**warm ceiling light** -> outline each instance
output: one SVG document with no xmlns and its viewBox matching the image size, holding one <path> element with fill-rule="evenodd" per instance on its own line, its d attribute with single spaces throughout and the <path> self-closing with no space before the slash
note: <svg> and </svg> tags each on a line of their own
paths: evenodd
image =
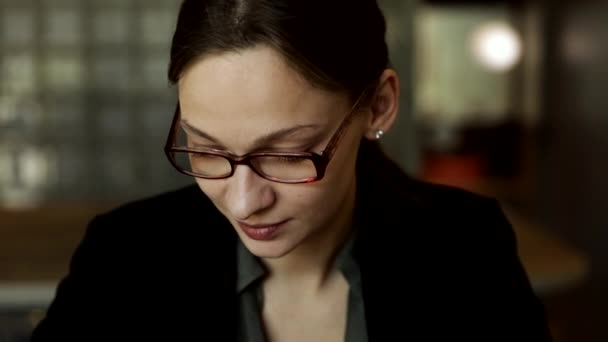
<svg viewBox="0 0 608 342">
<path fill-rule="evenodd" d="M 512 27 L 505 23 L 499 22 L 492 22 L 480 26 L 472 33 L 472 46 L 473 54 L 476 59 L 481 65 L 490 70 L 500 72 L 507 71 L 515 66 L 520 60 L 522 53 L 522 45 L 521 40 L 518 34 Z"/>
</svg>

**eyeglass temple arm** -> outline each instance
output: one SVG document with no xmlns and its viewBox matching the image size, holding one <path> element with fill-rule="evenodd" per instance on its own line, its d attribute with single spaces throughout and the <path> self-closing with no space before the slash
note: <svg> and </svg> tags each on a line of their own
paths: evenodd
<svg viewBox="0 0 608 342">
<path fill-rule="evenodd" d="M 346 129 L 355 113 L 358 112 L 359 107 L 361 104 L 367 97 L 373 88 L 374 87 L 369 87 L 363 91 L 356 101 L 351 110 L 346 117 L 342 122 L 335 132 L 333 137 L 325 149 L 322 153 L 323 156 L 326 157 L 326 160 L 330 160 L 333 156 L 335 152 L 337 146 L 342 138 L 345 134 L 347 130 Z"/>
<path fill-rule="evenodd" d="M 178 122 L 180 119 L 180 107 L 179 100 L 176 105 L 175 112 L 173 118 L 169 135 L 166 142 L 165 149 L 168 150 L 175 145 L 175 138 L 177 134 L 178 126 Z"/>
</svg>

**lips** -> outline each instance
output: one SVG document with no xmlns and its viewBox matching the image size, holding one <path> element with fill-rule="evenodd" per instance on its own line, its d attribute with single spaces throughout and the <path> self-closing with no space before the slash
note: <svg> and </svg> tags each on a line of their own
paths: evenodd
<svg viewBox="0 0 608 342">
<path fill-rule="evenodd" d="M 288 220 L 287 220 L 276 223 L 268 224 L 247 224 L 249 223 L 238 222 L 239 228 L 250 238 L 254 240 L 261 241 L 268 241 L 274 239 L 278 234 L 278 233 Z"/>
</svg>

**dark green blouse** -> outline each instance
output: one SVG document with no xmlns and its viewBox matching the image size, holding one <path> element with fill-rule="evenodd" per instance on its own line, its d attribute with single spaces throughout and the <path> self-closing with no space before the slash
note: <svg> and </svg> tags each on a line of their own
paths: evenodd
<svg viewBox="0 0 608 342">
<path fill-rule="evenodd" d="M 261 285 L 266 272 L 265 268 L 259 259 L 248 251 L 246 247 L 239 241 L 237 249 L 237 260 L 238 274 L 236 291 L 239 298 L 240 306 L 238 328 L 238 342 L 262 342 L 266 341 L 261 315 L 262 308 L 264 300 Z M 354 239 L 351 238 L 345 245 L 336 258 L 335 265 L 343 274 L 350 287 L 348 300 L 346 334 L 345 342 L 367 342 L 367 333 L 359 267 L 352 253 Z"/>
</svg>

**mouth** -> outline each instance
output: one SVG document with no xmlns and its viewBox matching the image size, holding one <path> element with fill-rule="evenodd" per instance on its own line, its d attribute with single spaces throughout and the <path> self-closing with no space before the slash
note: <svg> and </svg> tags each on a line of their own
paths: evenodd
<svg viewBox="0 0 608 342">
<path fill-rule="evenodd" d="M 261 241 L 269 241 L 274 239 L 289 220 L 285 220 L 280 222 L 268 224 L 251 224 L 242 222 L 238 222 L 239 228 L 250 238 L 254 240 Z"/>
</svg>

